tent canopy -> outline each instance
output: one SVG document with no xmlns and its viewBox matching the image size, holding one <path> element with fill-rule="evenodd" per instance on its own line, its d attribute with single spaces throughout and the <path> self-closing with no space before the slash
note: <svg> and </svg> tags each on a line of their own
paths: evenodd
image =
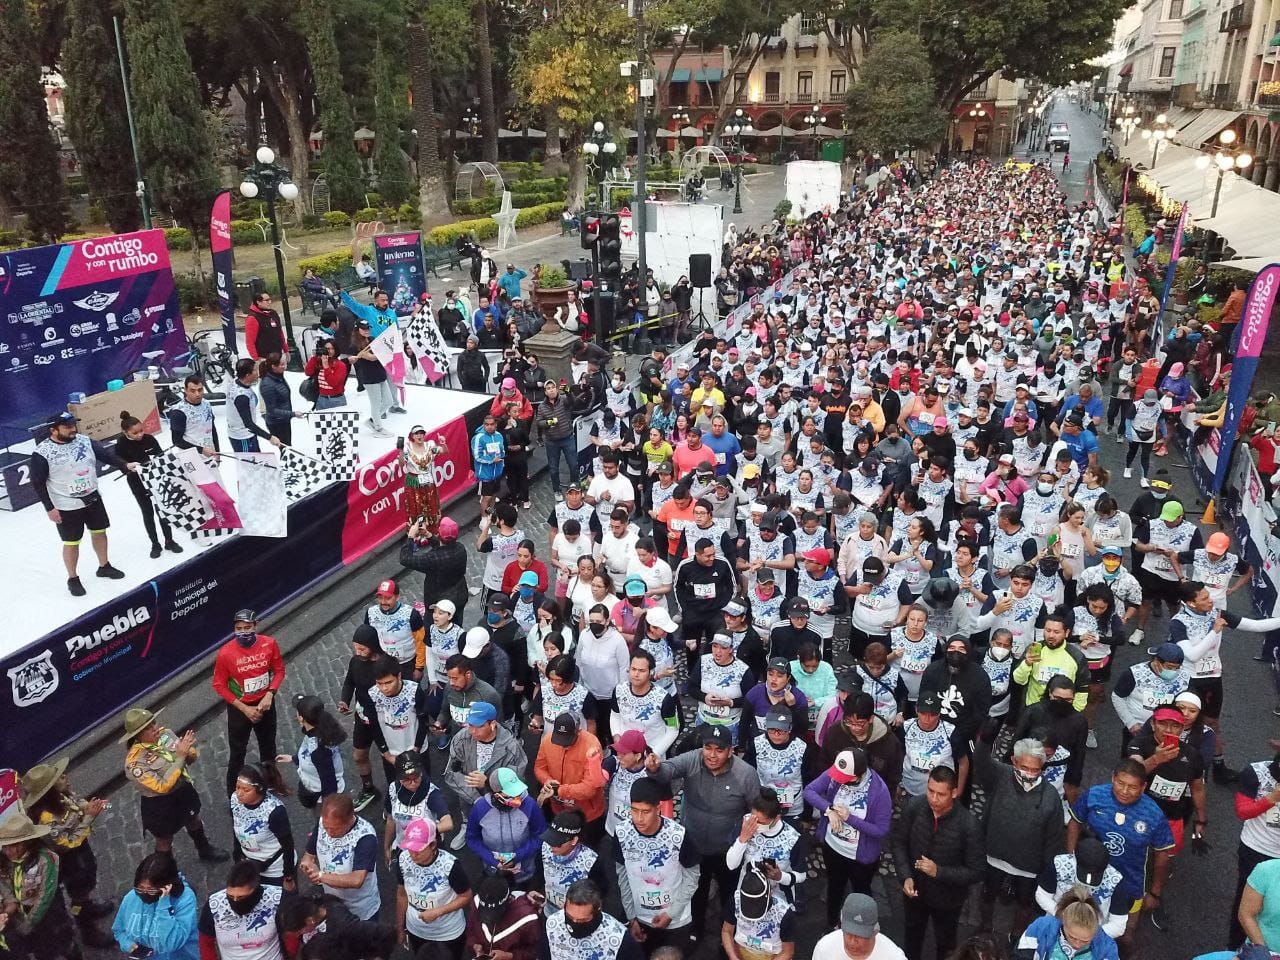
<svg viewBox="0 0 1280 960">
<path fill-rule="evenodd" d="M 1213 139 L 1219 133 L 1239 118 L 1242 111 L 1213 109 L 1206 109 L 1201 111 L 1175 134 L 1174 141 L 1197 149 L 1206 141 Z"/>
</svg>

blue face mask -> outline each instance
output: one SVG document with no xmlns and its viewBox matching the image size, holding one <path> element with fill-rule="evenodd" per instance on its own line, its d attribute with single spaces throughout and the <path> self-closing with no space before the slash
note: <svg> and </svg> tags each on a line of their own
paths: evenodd
<svg viewBox="0 0 1280 960">
<path fill-rule="evenodd" d="M 240 645 L 246 648 L 252 647 L 256 640 L 256 632 L 251 631 L 245 632 L 236 632 L 233 637 Z"/>
<path fill-rule="evenodd" d="M 1164 501 L 1168 495 L 1166 493 L 1156 492 L 1153 489 L 1152 494 L 1153 498 L 1159 501 Z"/>
<path fill-rule="evenodd" d="M 494 612 L 488 612 L 486 615 L 486 622 L 490 625 L 498 625 L 501 621 L 502 618 L 500 613 Z"/>
<path fill-rule="evenodd" d="M 1167 682 L 1171 682 L 1177 679 L 1179 674 L 1179 670 L 1162 669 L 1160 672 L 1161 679 Z"/>
<path fill-rule="evenodd" d="M 534 591 L 533 587 L 529 586 L 521 586 L 519 589 L 519 593 L 522 598 L 527 599 L 533 595 Z"/>
</svg>

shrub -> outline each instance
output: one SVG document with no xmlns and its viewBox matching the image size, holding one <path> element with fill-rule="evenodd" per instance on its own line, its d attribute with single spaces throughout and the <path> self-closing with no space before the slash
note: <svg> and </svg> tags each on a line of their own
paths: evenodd
<svg viewBox="0 0 1280 960">
<path fill-rule="evenodd" d="M 347 213 L 340 211 L 330 211 L 322 214 L 322 218 L 325 223 L 332 227 L 337 227 L 348 226 L 352 223 L 351 218 Z"/>
<path fill-rule="evenodd" d="M 383 204 L 383 196 L 377 191 L 367 193 L 365 196 L 367 206 L 372 208 L 381 207 Z"/>
<path fill-rule="evenodd" d="M 240 245 L 264 244 L 269 236 L 270 221 L 265 219 L 256 219 L 254 220 L 232 220 L 230 225 L 233 244 Z"/>
<path fill-rule="evenodd" d="M 325 225 L 321 216 L 313 213 L 306 213 L 302 219 L 302 226 L 307 229 L 318 229 Z"/>
<path fill-rule="evenodd" d="M 174 251 L 188 251 L 192 249 L 193 239 L 190 230 L 184 227 L 175 227 L 164 230 L 167 249 Z"/>
<path fill-rule="evenodd" d="M 792 210 L 792 203 L 786 199 L 782 199 L 775 207 L 773 211 L 773 218 L 777 220 L 785 222 Z"/>
<path fill-rule="evenodd" d="M 180 309 L 185 313 L 189 313 L 212 306 L 217 303 L 212 277 L 206 277 L 206 281 L 203 285 L 199 283 L 196 277 L 191 274 L 174 274 L 174 284 L 178 296 Z"/>
<path fill-rule="evenodd" d="M 352 266 L 351 250 L 347 249 L 302 259 L 297 262 L 297 267 L 300 274 L 307 269 L 311 269 L 319 276 L 334 276 L 346 268 Z"/>
<path fill-rule="evenodd" d="M 565 208 L 565 202 L 557 201 L 523 209 L 518 212 L 515 222 L 516 228 L 547 222 L 559 217 Z"/>
<path fill-rule="evenodd" d="M 494 213 L 500 209 L 500 200 L 492 197 L 485 197 L 469 200 L 461 200 L 453 202 L 453 212 L 460 215 L 474 217 Z"/>
<path fill-rule="evenodd" d="M 568 277 L 562 265 L 550 263 L 542 263 L 539 278 L 539 287 L 549 289 L 561 288 L 569 286 Z"/>
<path fill-rule="evenodd" d="M 1128 236 L 1130 244 L 1135 247 L 1141 243 L 1145 236 L 1148 225 L 1144 214 L 1137 204 L 1131 204 L 1126 207 L 1125 213 L 1124 226 L 1125 231 Z"/>
<path fill-rule="evenodd" d="M 102 201 L 94 199 L 87 207 L 86 215 L 91 223 L 98 224 L 105 224 L 107 221 L 107 212 L 105 206 Z"/>
<path fill-rule="evenodd" d="M 81 175 L 73 174 L 65 177 L 64 183 L 69 194 L 73 196 L 82 196 L 86 191 L 86 183 L 85 178 Z"/>
<path fill-rule="evenodd" d="M 481 219 L 465 220 L 435 228 L 427 233 L 426 242 L 433 245 L 442 246 L 454 246 L 458 238 L 470 236 L 477 240 L 487 239 L 496 236 L 498 231 L 497 224 L 491 217 Z"/>
<path fill-rule="evenodd" d="M 376 208 L 370 207 L 365 207 L 356 211 L 353 218 L 356 223 L 362 223 L 373 222 L 379 219 L 379 212 Z"/>
</svg>

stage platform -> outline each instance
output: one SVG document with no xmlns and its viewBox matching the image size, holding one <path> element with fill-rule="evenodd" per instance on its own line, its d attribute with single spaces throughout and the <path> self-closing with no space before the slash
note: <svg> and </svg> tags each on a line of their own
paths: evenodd
<svg viewBox="0 0 1280 960">
<path fill-rule="evenodd" d="M 96 561 L 86 533 L 78 571 L 89 594 L 79 599 L 68 594 L 57 532 L 39 503 L 14 513 L 0 511 L 0 536 L 7 546 L 0 554 L 0 597 L 11 612 L 9 627 L 0 638 L 0 682 L 8 681 L 10 695 L 0 699 L 0 721 L 7 731 L 0 766 L 20 766 L 34 757 L 22 744 L 29 733 L 46 752 L 54 741 L 67 742 L 213 649 L 229 636 L 231 612 L 249 606 L 264 615 L 394 536 L 403 535 L 402 474 L 397 464 L 396 441 L 417 423 L 448 438 L 450 455 L 439 464 L 442 498 L 446 504 L 475 490 L 467 441 L 493 401 L 490 396 L 442 388 L 406 385 L 405 414 L 392 414 L 384 423 L 390 437 L 376 437 L 364 424 L 368 407 L 352 380 L 345 409 L 360 411 L 359 464 L 354 480 L 323 486 L 289 506 L 287 538 L 268 538 L 231 534 L 210 539 L 174 534 L 186 552 L 151 559 L 139 509 L 123 477 L 114 471 L 99 479 L 110 520 L 110 561 L 127 575 L 122 581 L 95 578 Z M 293 445 L 304 454 L 316 453 L 315 438 L 306 418 L 294 420 Z M 236 497 L 236 461 L 223 457 L 219 468 L 224 489 Z M 215 407 L 221 447 L 228 449 L 223 408 Z M 302 374 L 289 374 L 299 412 L 311 406 L 295 393 Z M 161 421 L 160 445 L 170 447 L 166 421 Z"/>
</svg>

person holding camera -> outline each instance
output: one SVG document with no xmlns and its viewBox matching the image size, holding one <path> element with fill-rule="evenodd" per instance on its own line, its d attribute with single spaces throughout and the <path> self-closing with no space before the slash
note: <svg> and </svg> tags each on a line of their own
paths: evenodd
<svg viewBox="0 0 1280 960">
<path fill-rule="evenodd" d="M 345 405 L 345 389 L 350 370 L 348 363 L 341 358 L 337 343 L 332 339 L 325 339 L 317 343 L 315 355 L 308 359 L 304 372 L 307 377 L 315 380 L 317 387 L 317 394 L 312 407 L 316 410 L 324 410 Z"/>
</svg>

